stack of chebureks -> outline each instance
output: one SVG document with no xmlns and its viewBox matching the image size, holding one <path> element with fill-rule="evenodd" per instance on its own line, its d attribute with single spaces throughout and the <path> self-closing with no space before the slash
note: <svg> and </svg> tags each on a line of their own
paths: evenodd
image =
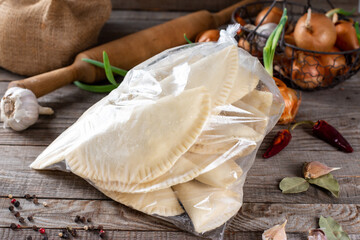
<svg viewBox="0 0 360 240">
<path fill-rule="evenodd" d="M 266 133 L 270 113 L 273 103 L 273 96 L 272 92 L 256 90 L 260 80 L 257 76 L 239 65 L 239 49 L 235 46 L 218 47 L 214 52 L 206 55 L 196 55 L 193 50 L 202 46 L 198 46 L 172 54 L 171 60 L 156 62 L 150 66 L 151 71 L 136 69 L 129 73 L 120 87 L 86 111 L 75 123 L 62 134 L 30 165 L 35 169 L 44 169 L 63 161 L 72 172 L 90 182 L 106 195 L 116 201 L 148 214 L 167 216 L 188 215 L 196 232 L 203 233 L 219 227 L 237 213 L 242 204 L 241 190 L 235 190 L 243 174 L 243 170 L 235 160 L 248 156 L 257 148 Z M 172 74 L 162 74 L 165 69 Z M 150 75 L 151 81 L 144 82 Z M 191 60 L 186 54 L 192 54 Z"/>
</svg>

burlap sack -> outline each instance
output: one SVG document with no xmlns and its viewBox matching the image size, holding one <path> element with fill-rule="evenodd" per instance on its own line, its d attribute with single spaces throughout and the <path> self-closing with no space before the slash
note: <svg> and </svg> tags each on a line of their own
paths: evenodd
<svg viewBox="0 0 360 240">
<path fill-rule="evenodd" d="M 62 67 L 71 63 L 76 54 L 96 43 L 101 28 L 110 15 L 111 11 L 111 0 L 0 0 L 0 66 L 15 73 L 29 76 L 38 74 Z"/>
</svg>

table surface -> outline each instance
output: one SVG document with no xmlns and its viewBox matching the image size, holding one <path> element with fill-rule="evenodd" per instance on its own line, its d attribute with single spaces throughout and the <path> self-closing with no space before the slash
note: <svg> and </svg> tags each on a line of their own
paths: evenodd
<svg viewBox="0 0 360 240">
<path fill-rule="evenodd" d="M 229 223 L 225 233 L 225 239 L 261 239 L 261 235 L 264 230 L 287 219 L 288 223 L 286 227 L 288 239 L 306 239 L 308 229 L 318 227 L 319 216 L 331 216 L 339 222 L 352 239 L 360 239 L 360 96 L 360 73 L 331 89 L 302 93 L 302 101 L 297 120 L 310 120 L 325 119 L 338 129 L 352 145 L 355 150 L 351 155 L 340 152 L 331 146 L 313 137 L 309 128 L 299 127 L 293 131 L 293 140 L 283 152 L 266 161 L 260 157 L 280 127 L 278 126 L 265 138 L 259 150 L 254 164 L 248 174 L 244 188 L 244 204 L 234 219 Z M 40 239 L 40 234 L 29 229 L 33 224 L 45 228 L 51 239 L 55 239 L 60 230 L 68 225 L 79 228 L 84 225 L 76 224 L 73 220 L 76 215 L 91 217 L 94 225 L 103 225 L 106 230 L 108 239 L 197 239 L 192 235 L 180 230 L 171 224 L 131 209 L 109 199 L 81 178 L 73 174 L 56 171 L 36 171 L 29 168 L 29 164 L 61 133 L 74 122 L 85 110 L 104 96 L 104 94 L 96 94 L 83 91 L 71 84 L 39 99 L 42 105 L 51 107 L 56 111 L 54 116 L 41 116 L 37 123 L 25 131 L 20 133 L 7 129 L 0 128 L 0 239 L 23 239 L 28 235 L 32 235 L 34 239 Z M 185 3 L 181 9 L 174 1 L 165 9 L 160 7 L 161 12 L 155 12 L 146 1 L 137 5 L 129 1 L 113 1 L 114 11 L 101 32 L 100 43 L 152 26 L 182 15 L 197 8 L 202 8 L 201 2 L 191 9 Z M 312 187 L 306 193 L 283 195 L 278 187 L 280 180 L 285 177 L 300 176 L 302 163 L 311 161 L 319 161 L 333 167 L 342 167 L 333 173 L 341 185 L 340 198 L 333 198 L 328 192 Z M 21 215 L 25 217 L 35 213 L 34 223 L 28 224 L 29 228 L 13 232 L 9 227 L 11 223 L 17 221 L 8 209 L 10 202 L 7 194 L 11 194 L 21 202 Z M 5 92 L 9 81 L 24 78 L 0 69 L 0 95 Z M 25 194 L 35 194 L 40 202 L 46 202 L 48 207 L 33 204 L 24 199 Z M 219 1 L 208 1 L 210 10 L 217 10 L 233 2 L 229 0 L 218 5 Z M 79 239 L 99 239 L 98 235 L 79 229 Z M 344 4 L 357 6 L 355 1 L 347 1 Z M 151 11 L 138 11 L 145 8 Z"/>
</svg>

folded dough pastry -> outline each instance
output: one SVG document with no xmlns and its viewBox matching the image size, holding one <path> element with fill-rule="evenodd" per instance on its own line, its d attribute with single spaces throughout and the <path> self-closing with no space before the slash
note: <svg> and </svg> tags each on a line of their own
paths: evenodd
<svg viewBox="0 0 360 240">
<path fill-rule="evenodd" d="M 242 98 L 241 99 L 242 102 L 250 105 L 254 107 L 263 113 L 265 114 L 263 115 L 269 116 L 271 107 L 273 102 L 273 95 L 271 92 L 254 90 Z M 237 107 L 238 107 L 236 103 L 232 104 Z"/>
<path fill-rule="evenodd" d="M 86 117 L 81 117 L 82 121 L 76 123 L 64 133 L 72 130 L 71 136 L 78 134 L 80 137 L 64 144 L 69 147 L 54 157 L 51 151 L 49 156 L 44 151 L 30 167 L 41 168 L 48 165 L 47 161 L 55 158 L 60 161 L 65 159 L 72 172 L 84 178 L 111 184 L 110 181 L 116 181 L 124 183 L 138 183 L 142 181 L 149 181 L 163 174 L 171 168 L 179 157 L 192 145 L 201 131 L 209 115 L 210 109 L 210 101 L 208 91 L 203 87 L 187 90 L 176 96 L 170 96 L 164 97 L 157 101 L 144 101 L 144 103 L 132 108 L 128 106 L 120 106 L 106 102 Z M 56 141 L 49 146 L 50 149 L 63 148 L 62 136 L 69 141 L 67 136 L 63 134 Z"/>
<path fill-rule="evenodd" d="M 230 186 L 240 179 L 240 178 L 243 173 L 243 172 L 239 165 L 233 160 L 229 160 L 224 163 L 210 171 L 200 175 L 194 179 L 198 181 L 211 186 L 223 188 L 226 188 Z"/>
<path fill-rule="evenodd" d="M 263 139 L 263 135 L 259 133 L 250 127 L 238 120 L 234 120 L 233 116 L 215 115 L 211 115 L 203 131 L 189 151 L 196 153 L 221 154 L 226 152 L 233 148 L 237 147 L 238 155 L 241 157 L 246 155 L 255 149 L 257 142 Z"/>
<path fill-rule="evenodd" d="M 233 88 L 235 79 L 237 77 L 238 69 L 238 54 L 236 46 L 233 45 L 228 47 L 224 48 L 198 60 L 190 64 L 186 62 L 184 66 L 179 66 L 180 71 L 175 71 L 176 74 L 169 75 L 168 77 L 161 81 L 162 89 L 166 89 L 165 92 L 171 90 L 174 84 L 180 82 L 184 83 L 184 89 L 189 89 L 203 86 L 207 88 L 210 94 L 212 108 L 225 104 Z M 180 88 L 177 85 L 176 88 Z"/>
<path fill-rule="evenodd" d="M 226 102 L 229 104 L 233 103 L 237 101 L 255 89 L 259 82 L 259 78 L 255 74 L 244 68 L 239 66 L 238 72 L 236 77 L 234 81 L 234 85 L 232 89 Z"/>
<path fill-rule="evenodd" d="M 236 193 L 227 189 L 217 188 L 201 183 L 193 179 L 192 181 L 173 186 L 174 192 L 182 204 L 186 212 L 189 216 L 193 224 L 195 231 L 199 233 L 203 233 L 214 229 L 222 225 L 233 216 L 236 215 L 242 204 L 240 196 Z"/>
<path fill-rule="evenodd" d="M 151 181 L 138 183 L 134 184 L 128 184 L 116 182 L 105 183 L 101 181 L 96 181 L 96 185 L 102 188 L 106 187 L 106 189 L 116 191 L 131 193 L 139 193 L 155 191 L 166 188 L 170 187 L 177 184 L 186 182 L 191 180 L 198 176 L 209 167 L 209 164 L 213 168 L 221 164 L 224 160 L 224 156 L 220 155 L 208 154 L 198 154 L 189 152 L 185 152 L 176 162 L 171 169 L 170 169 L 162 175 L 155 179 Z M 232 158 L 238 158 L 237 156 Z"/>
<path fill-rule="evenodd" d="M 171 188 L 167 188 L 152 192 L 146 193 L 123 193 L 115 191 L 110 191 L 100 188 L 97 186 L 101 192 L 102 192 L 107 196 L 112 199 L 123 204 L 150 215 L 155 214 L 162 216 L 175 216 L 184 213 L 183 209 L 180 205 L 172 189 Z"/>
</svg>

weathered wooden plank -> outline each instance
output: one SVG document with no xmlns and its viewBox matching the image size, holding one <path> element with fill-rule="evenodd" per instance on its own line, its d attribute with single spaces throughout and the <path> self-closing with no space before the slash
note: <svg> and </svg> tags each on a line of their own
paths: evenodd
<svg viewBox="0 0 360 240">
<path fill-rule="evenodd" d="M 107 230 L 106 233 L 107 239 L 121 239 L 144 240 L 148 240 L 152 239 L 163 240 L 167 239 L 178 240 L 194 240 L 199 238 L 189 233 L 176 231 L 172 232 L 156 231 L 119 231 Z M 12 240 L 25 239 L 26 236 L 32 236 L 33 239 L 39 239 L 40 234 L 31 230 L 24 229 L 17 231 L 13 231 L 7 228 L 1 229 L 0 227 L 0 238 L 3 239 Z M 224 240 L 245 240 L 261 239 L 262 232 L 232 232 L 226 231 L 224 234 Z M 98 240 L 99 238 L 97 232 L 92 232 L 81 230 L 77 230 L 78 237 L 76 238 L 79 239 Z M 302 240 L 306 239 L 307 233 L 287 233 L 287 239 L 292 240 Z M 51 238 L 57 239 L 58 234 L 62 230 L 54 229 L 47 229 L 47 236 Z M 360 236 L 359 234 L 350 234 L 351 240 L 359 240 Z"/>
<path fill-rule="evenodd" d="M 35 225 L 46 228 L 62 228 L 69 225 L 74 227 L 83 225 L 74 223 L 74 219 L 76 215 L 91 217 L 95 226 L 99 224 L 103 225 L 105 229 L 132 231 L 140 230 L 145 231 L 149 230 L 170 231 L 176 230 L 175 226 L 169 223 L 128 208 L 112 201 L 86 200 L 42 199 L 39 202 L 46 201 L 49 207 L 44 207 L 40 204 L 36 205 L 23 199 L 18 199 L 21 203 L 22 208 L 19 212 L 24 217 L 34 213 L 34 221 L 30 223 L 26 221 L 29 226 Z M 318 218 L 321 216 L 331 216 L 339 222 L 348 233 L 355 233 L 359 234 L 360 224 L 360 220 L 359 216 L 360 205 L 352 204 L 282 204 L 257 203 L 245 203 L 240 211 L 230 223 L 228 227 L 228 231 L 232 231 L 253 232 L 262 231 L 288 218 L 287 231 L 296 233 L 303 232 L 307 232 L 309 229 L 317 227 Z M 5 198 L 0 198 L 0 227 L 8 227 L 13 222 L 17 221 L 7 208 L 10 204 L 10 200 Z"/>
<path fill-rule="evenodd" d="M 285 151 L 283 155 L 277 156 L 271 159 L 265 160 L 258 157 L 249 172 L 244 188 L 244 202 L 262 202 L 305 203 L 356 203 L 360 202 L 360 180 L 358 170 L 360 166 L 359 158 L 358 154 L 345 154 L 341 152 L 334 152 L 314 151 L 310 153 L 302 151 Z M 0 166 L 0 196 L 6 196 L 10 193 L 16 196 L 22 196 L 27 193 L 35 194 L 43 198 L 97 199 L 107 199 L 103 195 L 84 180 L 74 174 L 57 171 L 36 171 L 29 168 L 29 164 L 34 160 L 44 147 L 36 146 L 0 146 L 1 157 Z M 279 190 L 278 185 L 282 178 L 288 176 L 300 176 L 302 164 L 306 161 L 318 160 L 330 166 L 343 168 L 333 173 L 339 181 L 341 186 L 340 198 L 338 199 L 330 196 L 328 192 L 312 187 L 306 193 L 285 195 Z M 337 160 L 343 156 L 344 157 L 341 161 Z M 295 154 L 296 158 L 292 158 Z"/>
<path fill-rule="evenodd" d="M 157 11 L 194 11 L 204 9 L 211 11 L 218 11 L 229 6 L 238 2 L 238 0 L 225 0 L 221 1 L 213 0 L 202 0 L 194 1 L 188 0 L 176 1 L 170 0 L 136 1 L 112 0 L 113 9 L 123 9 Z M 338 0 L 334 1 L 331 1 L 335 7 L 341 7 L 350 11 L 353 7 L 357 7 L 356 2 L 352 0 Z M 312 6 L 315 7 L 328 9 L 330 8 L 326 1 L 312 1 Z M 300 1 L 299 0 L 295 2 L 306 4 L 308 2 L 304 0 Z"/>
</svg>

